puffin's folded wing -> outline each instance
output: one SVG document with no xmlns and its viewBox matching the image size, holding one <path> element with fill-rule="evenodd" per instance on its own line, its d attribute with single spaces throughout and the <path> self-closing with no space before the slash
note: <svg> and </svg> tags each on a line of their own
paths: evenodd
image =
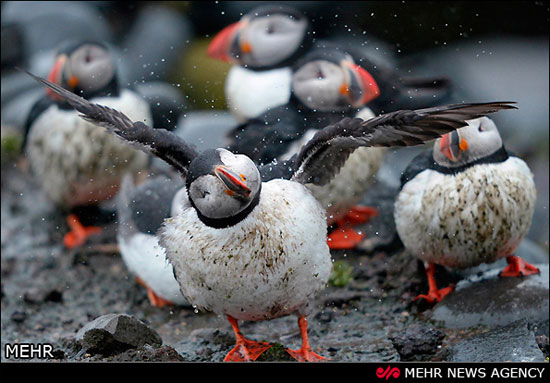
<svg viewBox="0 0 550 383">
<path fill-rule="evenodd" d="M 346 118 L 335 124 L 326 127 L 318 132 L 307 144 L 303 146 L 294 163 L 294 173 L 292 180 L 303 183 L 312 183 L 318 185 L 323 185 L 329 182 L 339 171 L 353 151 L 358 147 L 367 146 L 389 147 L 396 146 L 409 146 L 418 145 L 437 138 L 446 133 L 467 125 L 467 120 L 474 119 L 504 109 L 516 108 L 509 102 L 494 102 L 492 103 L 458 104 L 415 110 L 398 111 L 382 115 L 365 121 L 357 118 Z"/>
<path fill-rule="evenodd" d="M 154 129 L 139 121 L 134 123 L 124 114 L 114 109 L 101 105 L 92 103 L 81 97 L 47 80 L 25 71 L 31 76 L 57 94 L 74 108 L 81 113 L 80 117 L 94 124 L 105 127 L 129 143 L 144 151 L 152 154 L 162 159 L 175 168 L 185 176 L 190 162 L 199 154 L 194 150 L 180 137 L 164 129 Z"/>
</svg>

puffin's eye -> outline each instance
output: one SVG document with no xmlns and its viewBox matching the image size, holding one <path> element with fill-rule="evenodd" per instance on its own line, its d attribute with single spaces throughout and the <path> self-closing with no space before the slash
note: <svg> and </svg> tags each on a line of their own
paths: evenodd
<svg viewBox="0 0 550 383">
<path fill-rule="evenodd" d="M 480 132 L 483 132 L 484 130 L 482 127 L 481 123 L 478 128 L 479 133 Z"/>
</svg>

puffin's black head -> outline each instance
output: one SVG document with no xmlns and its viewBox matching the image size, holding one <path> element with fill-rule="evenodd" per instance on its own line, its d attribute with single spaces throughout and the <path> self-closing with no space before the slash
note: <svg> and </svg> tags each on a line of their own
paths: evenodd
<svg viewBox="0 0 550 383">
<path fill-rule="evenodd" d="M 489 156 L 493 154 L 503 147 L 503 143 L 497 128 L 493 121 L 487 117 L 483 117 L 467 121 L 469 125 L 446 134 L 436 141 L 434 145 L 433 155 L 435 162 L 442 166 L 449 168 L 454 168 L 459 167 Z"/>
<path fill-rule="evenodd" d="M 318 48 L 309 53 L 296 63 L 293 68 L 294 73 L 292 82 L 293 92 L 297 99 L 310 109 L 322 111 L 338 111 L 361 107 L 380 95 L 379 87 L 372 75 L 362 67 L 356 63 L 352 55 L 344 51 L 332 48 Z"/>
<path fill-rule="evenodd" d="M 83 97 L 88 98 L 98 95 L 107 95 L 111 92 L 117 92 L 117 87 L 116 70 L 112 55 L 111 55 L 107 46 L 102 43 L 94 41 L 70 41 L 61 46 L 56 57 L 56 61 L 47 79 Z M 54 95 L 51 92 L 47 94 Z"/>
<path fill-rule="evenodd" d="M 289 7 L 277 5 L 270 5 L 257 8 L 242 17 L 240 21 L 226 27 L 215 36 L 208 49 L 208 55 L 214 58 L 234 63 L 253 69 L 267 69 L 275 67 L 288 65 L 292 62 L 311 46 L 310 25 L 309 21 L 297 10 Z"/>
<path fill-rule="evenodd" d="M 205 151 L 190 164 L 187 175 L 186 182 L 189 199 L 198 212 L 203 222 L 209 224 L 217 222 L 218 227 L 227 227 L 236 217 L 242 219 L 258 203 L 261 186 L 261 180 L 259 172 L 255 164 L 246 155 L 235 155 L 225 149 L 219 148 Z"/>
</svg>

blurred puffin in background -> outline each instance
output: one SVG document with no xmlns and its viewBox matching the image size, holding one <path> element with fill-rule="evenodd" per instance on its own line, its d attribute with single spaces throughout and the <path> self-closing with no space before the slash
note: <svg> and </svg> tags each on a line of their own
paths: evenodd
<svg viewBox="0 0 550 383">
<path fill-rule="evenodd" d="M 291 95 L 287 103 L 269 110 L 230 131 L 228 135 L 230 143 L 228 147 L 232 151 L 245 154 L 258 163 L 268 163 L 274 160 L 285 161 L 300 150 L 313 136 L 317 131 L 346 117 L 356 117 L 368 120 L 377 114 L 369 107 L 381 97 L 381 89 L 395 93 L 395 79 L 378 69 L 376 65 L 353 50 L 345 51 L 335 46 L 314 49 L 301 58 L 292 68 Z M 364 147 L 356 150 L 331 182 L 321 187 L 308 185 L 316 197 L 327 211 L 327 220 L 332 229 L 328 237 L 330 249 L 349 249 L 357 247 L 363 240 L 365 235 L 354 230 L 352 226 L 364 223 L 379 213 L 372 207 L 356 205 L 364 195 L 373 182 L 384 157 L 385 148 Z M 391 102 L 378 103 L 378 108 L 392 108 Z M 381 86 L 377 78 L 381 80 Z"/>
<path fill-rule="evenodd" d="M 230 111 L 240 123 L 257 116 L 268 109 L 287 103 L 291 97 L 292 67 L 297 61 L 312 50 L 319 48 L 341 49 L 349 53 L 354 47 L 337 45 L 326 40 L 316 39 L 310 21 L 298 10 L 284 5 L 265 5 L 254 9 L 242 17 L 240 21 L 226 27 L 215 36 L 209 46 L 207 53 L 210 57 L 234 64 L 229 71 L 225 83 L 226 100 Z M 365 57 L 356 63 L 368 71 L 377 82 L 380 88 L 380 97 L 371 106 L 376 114 L 402 109 L 425 107 L 444 103 L 451 92 L 450 80 L 443 78 L 404 78 L 398 73 L 375 63 Z"/>
<path fill-rule="evenodd" d="M 144 172 L 149 162 L 147 155 L 126 145 L 100 128 L 80 118 L 75 110 L 56 94 L 47 89 L 45 95 L 34 104 L 26 120 L 25 129 L 24 148 L 31 170 L 49 199 L 68 213 L 67 222 L 71 230 L 64 238 L 65 247 L 71 248 L 84 244 L 88 236 L 100 232 L 102 228 L 95 226 L 84 227 L 79 218 L 85 220 L 90 215 L 96 219 L 101 216 L 95 205 L 116 195 L 122 175 L 128 172 L 135 175 Z M 152 125 L 152 119 L 149 104 L 135 92 L 120 86 L 113 57 L 105 44 L 95 41 L 67 42 L 58 52 L 55 63 L 47 77 L 50 81 L 89 99 L 122 110 L 136 120 Z"/>
</svg>

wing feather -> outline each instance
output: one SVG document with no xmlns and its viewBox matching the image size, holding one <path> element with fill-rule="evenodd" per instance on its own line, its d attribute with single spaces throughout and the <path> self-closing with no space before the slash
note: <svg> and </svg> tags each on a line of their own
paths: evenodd
<svg viewBox="0 0 550 383">
<path fill-rule="evenodd" d="M 467 120 L 475 119 L 500 110 L 515 109 L 512 102 L 491 102 L 489 103 L 475 103 L 455 104 L 415 110 L 403 110 L 382 115 L 365 121 L 357 118 L 345 118 L 336 124 L 330 125 L 321 130 L 302 148 L 294 162 L 294 173 L 291 179 L 298 182 L 322 185 L 328 183 L 339 171 L 351 153 L 360 146 L 379 146 L 386 147 L 419 145 L 438 138 L 444 134 L 467 125 Z"/>
</svg>

